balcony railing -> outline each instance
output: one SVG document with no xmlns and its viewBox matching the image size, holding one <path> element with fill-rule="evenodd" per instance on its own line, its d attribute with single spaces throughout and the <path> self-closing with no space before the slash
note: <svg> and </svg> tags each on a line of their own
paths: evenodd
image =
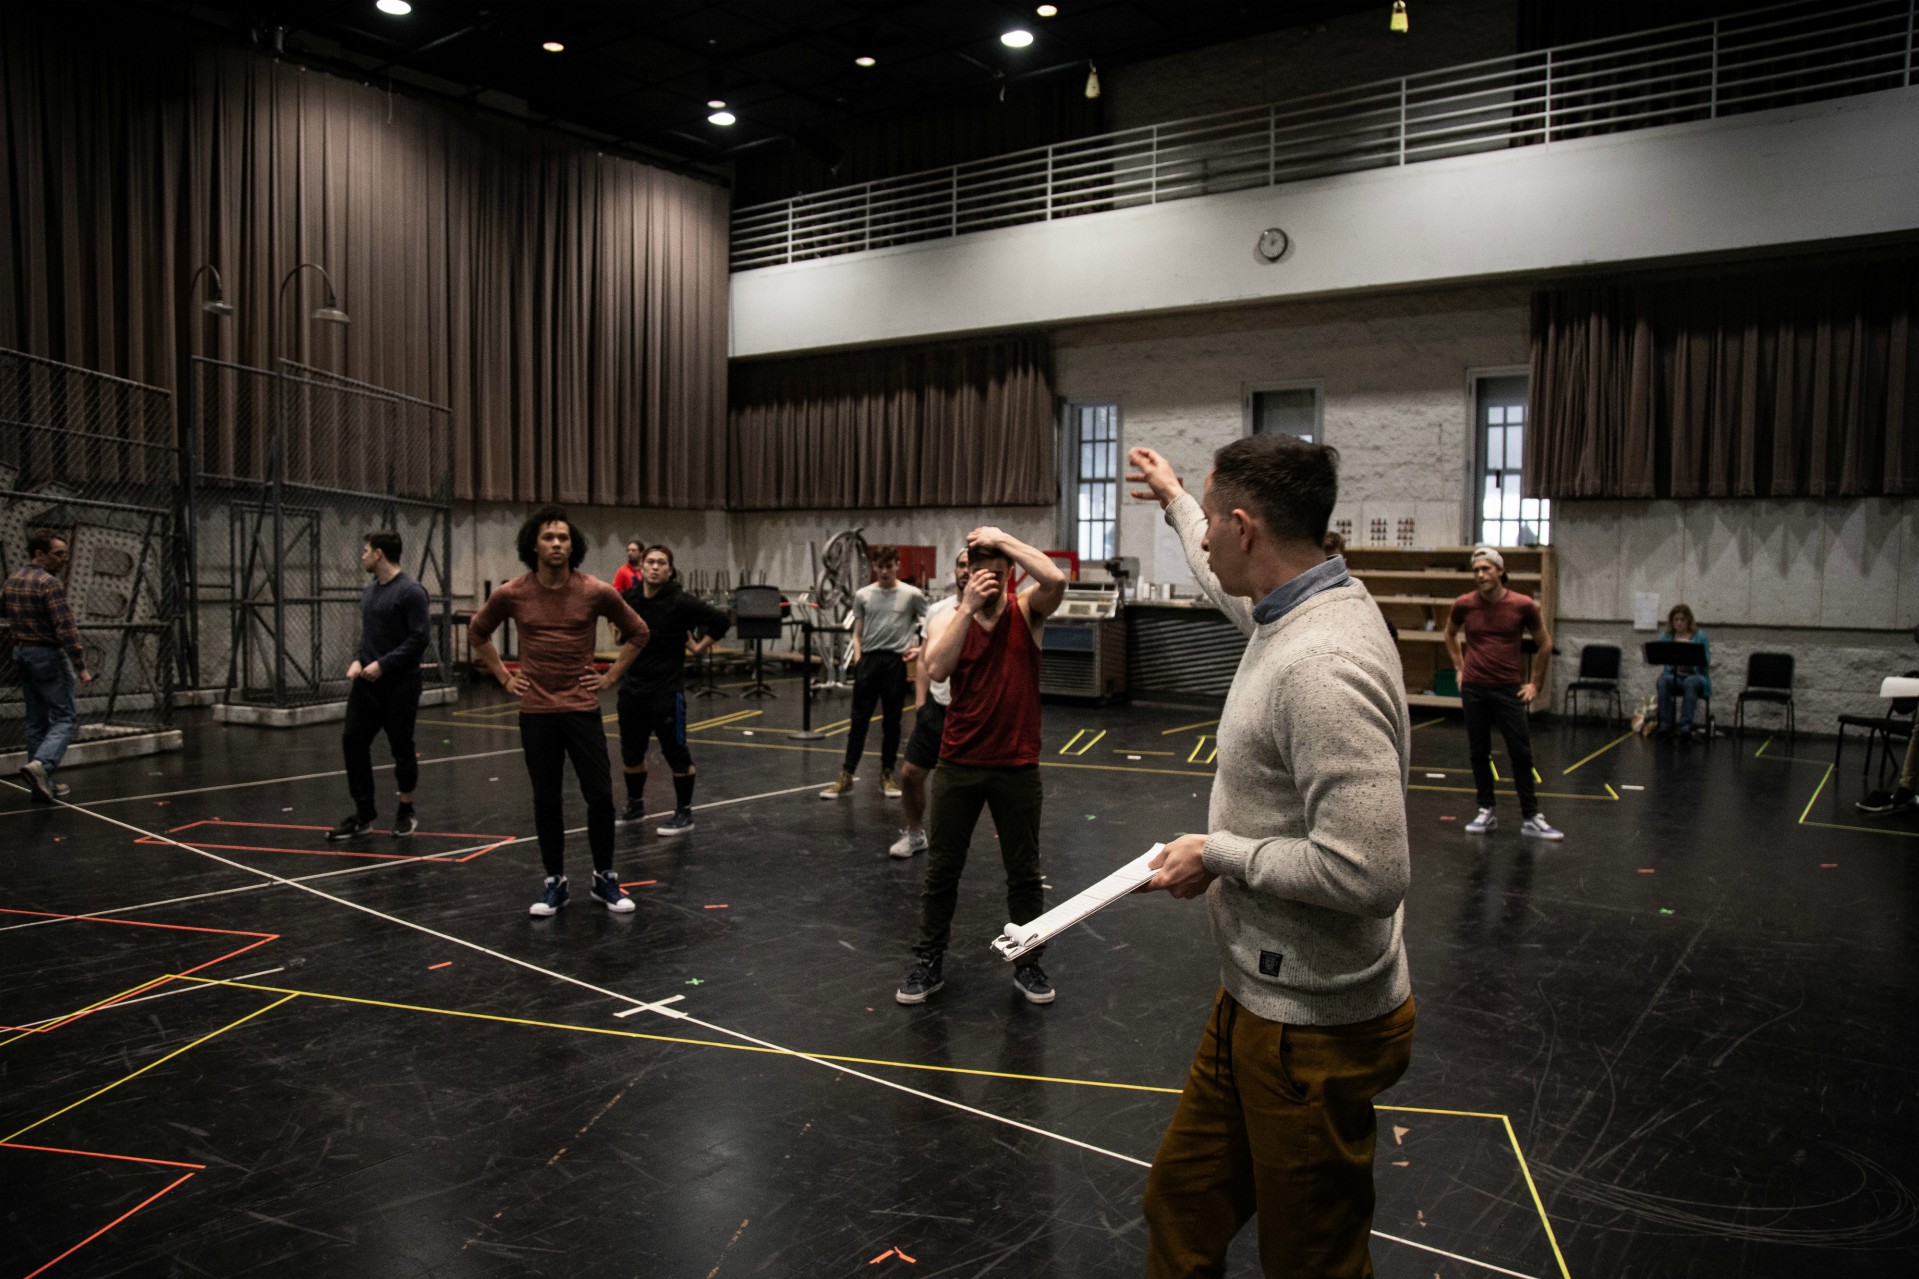
<svg viewBox="0 0 1919 1279">
<path fill-rule="evenodd" d="M 731 231 L 731 269 L 736 271 L 1310 178 L 1716 117 L 1913 85 L 1916 0 L 1802 0 L 1765 9 L 1476 62 L 1250 108 L 1090 137 L 934 170 L 746 207 L 735 211 Z"/>
</svg>

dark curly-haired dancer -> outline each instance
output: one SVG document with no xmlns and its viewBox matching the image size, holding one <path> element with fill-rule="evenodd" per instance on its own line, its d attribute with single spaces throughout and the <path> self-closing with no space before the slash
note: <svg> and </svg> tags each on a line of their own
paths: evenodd
<svg viewBox="0 0 1919 1279">
<path fill-rule="evenodd" d="M 533 788 L 536 831 L 546 874 L 543 892 L 529 912 L 541 917 L 554 915 L 570 898 L 564 866 L 565 827 L 562 808 L 563 763 L 570 759 L 587 808 L 589 844 L 595 868 L 592 895 L 615 913 L 631 913 L 635 905 L 619 884 L 612 865 L 615 820 L 609 761 L 597 694 L 618 684 L 648 641 L 647 627 L 607 582 L 576 571 L 586 552 L 584 539 L 562 508 L 548 505 L 526 521 L 518 533 L 518 551 L 529 572 L 498 587 L 468 625 L 473 654 L 521 703 L 519 722 L 526 765 Z M 610 669 L 602 675 L 593 666 L 597 621 L 604 616 L 613 626 L 623 644 Z M 519 626 L 520 669 L 509 672 L 490 636 L 509 617 Z"/>
<path fill-rule="evenodd" d="M 679 836 L 693 831 L 692 799 L 696 770 L 686 741 L 685 659 L 692 630 L 704 632 L 694 651 L 709 647 L 728 630 L 729 616 L 680 588 L 670 547 L 658 544 L 645 548 L 639 567 L 639 581 L 622 592 L 622 598 L 641 618 L 650 636 L 644 655 L 629 668 L 621 685 L 618 701 L 621 752 L 628 802 L 617 818 L 622 824 L 643 819 L 648 740 L 658 738 L 661 753 L 672 773 L 675 791 L 674 814 L 656 830 L 662 836 Z"/>
</svg>

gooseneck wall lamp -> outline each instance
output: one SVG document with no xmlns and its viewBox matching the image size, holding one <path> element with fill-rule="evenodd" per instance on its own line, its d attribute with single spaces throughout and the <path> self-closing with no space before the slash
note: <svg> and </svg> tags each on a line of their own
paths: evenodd
<svg viewBox="0 0 1919 1279">
<path fill-rule="evenodd" d="M 202 275 L 211 276 L 210 298 L 200 307 L 204 313 L 221 318 L 231 318 L 234 314 L 234 307 L 223 299 L 223 284 L 218 270 L 209 263 L 198 267 L 190 278 L 186 292 L 189 299 Z"/>
</svg>

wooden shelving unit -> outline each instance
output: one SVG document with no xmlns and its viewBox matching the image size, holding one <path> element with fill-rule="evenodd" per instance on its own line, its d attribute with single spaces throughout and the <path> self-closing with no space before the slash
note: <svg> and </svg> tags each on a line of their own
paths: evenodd
<svg viewBox="0 0 1919 1279">
<path fill-rule="evenodd" d="M 1399 645 L 1409 705 L 1430 708 L 1458 708 L 1460 697 L 1434 692 L 1435 674 L 1452 669 L 1442 634 L 1454 600 L 1474 587 L 1469 565 L 1470 547 L 1415 549 L 1352 546 L 1344 553 L 1351 575 L 1362 581 L 1399 632 Z M 1556 629 L 1556 562 L 1551 547 L 1501 547 L 1508 574 L 1508 586 L 1537 600 L 1549 630 Z"/>
</svg>

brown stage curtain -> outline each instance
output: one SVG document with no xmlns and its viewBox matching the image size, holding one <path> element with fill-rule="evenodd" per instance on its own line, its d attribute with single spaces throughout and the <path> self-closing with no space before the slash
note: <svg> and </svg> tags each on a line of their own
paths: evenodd
<svg viewBox="0 0 1919 1279">
<path fill-rule="evenodd" d="M 1912 322 L 1919 307 L 1919 253 L 1905 252 L 1870 261 L 1795 265 L 1707 278 L 1572 287 L 1535 294 L 1532 310 L 1531 371 L 1532 419 L 1524 479 L 1529 493 L 1556 498 L 1849 497 L 1919 494 L 1919 333 Z"/>
<path fill-rule="evenodd" d="M 188 357 L 195 352 L 265 366 L 282 354 L 452 408 L 456 496 L 714 508 L 724 503 L 728 196 L 723 189 L 455 108 L 406 98 L 241 49 L 201 46 L 176 27 L 119 5 L 0 6 L 0 344 L 184 392 Z M 302 260 L 326 266 L 353 321 L 346 329 L 303 318 L 322 301 L 318 277 L 307 271 L 276 308 L 280 278 Z M 185 288 L 199 263 L 217 265 L 238 315 L 224 324 L 204 318 Z M 258 442 L 209 440 L 208 449 L 251 450 Z"/>
<path fill-rule="evenodd" d="M 884 349 L 817 357 L 735 364 L 730 377 L 730 503 L 736 509 L 826 508 L 843 509 L 1051 504 L 1056 501 L 1056 454 L 1051 344 L 1044 336 L 1017 336 L 978 342 Z"/>
</svg>

